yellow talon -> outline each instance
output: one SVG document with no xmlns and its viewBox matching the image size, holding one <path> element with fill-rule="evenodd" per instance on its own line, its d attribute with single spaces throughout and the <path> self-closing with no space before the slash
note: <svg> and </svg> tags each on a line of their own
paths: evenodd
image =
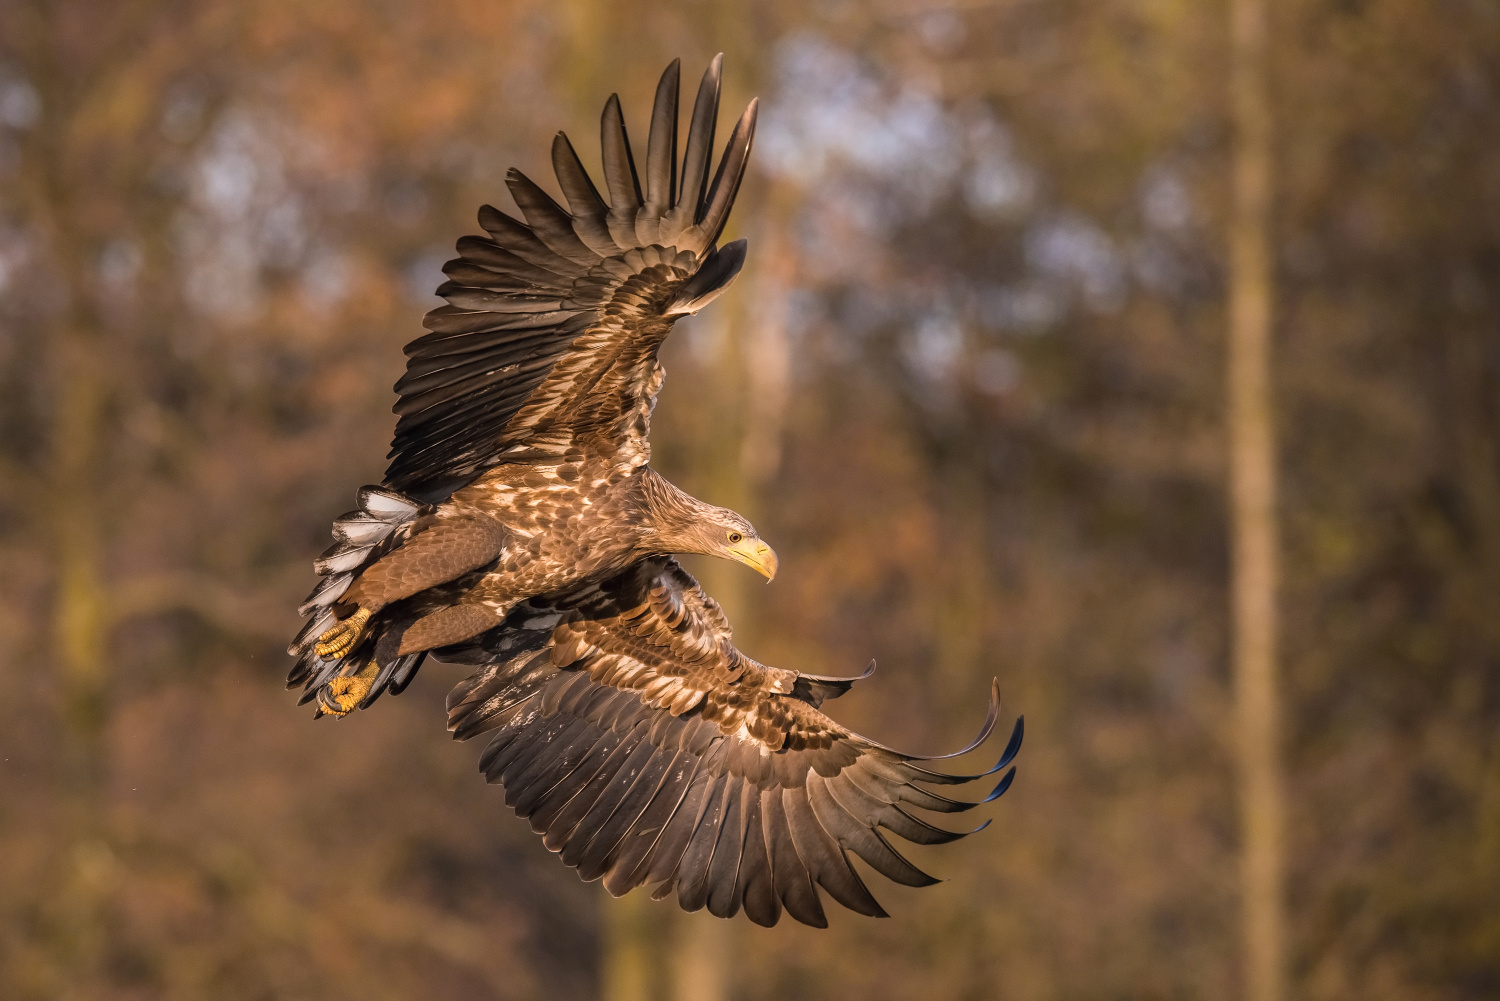
<svg viewBox="0 0 1500 1001">
<path fill-rule="evenodd" d="M 373 684 L 374 678 L 362 672 L 361 675 L 334 678 L 319 692 L 318 701 L 320 707 L 327 715 L 340 716 L 348 714 L 367 696 Z"/>
<path fill-rule="evenodd" d="M 315 652 L 320 658 L 329 659 L 340 657 L 349 651 L 360 639 L 371 616 L 371 611 L 361 607 L 352 615 L 336 624 L 321 635 L 315 646 Z"/>
</svg>

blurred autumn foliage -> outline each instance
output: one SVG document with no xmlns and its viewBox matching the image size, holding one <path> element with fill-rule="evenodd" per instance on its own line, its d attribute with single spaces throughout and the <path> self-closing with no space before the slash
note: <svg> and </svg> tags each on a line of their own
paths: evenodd
<svg viewBox="0 0 1500 1001">
<path fill-rule="evenodd" d="M 611 990 L 620 907 L 646 960 L 641 996 L 679 995 L 705 949 L 729 997 L 1226 998 L 1238 996 L 1236 828 L 1230 734 L 1224 407 L 1227 26 L 1221 4 L 886 0 L 798 3 L 265 0 L 0 1 L 0 991 L 5 998 L 586 998 Z M 657 466 L 700 497 L 744 509 L 782 556 L 773 586 L 696 564 L 758 659 L 811 672 L 852 674 L 873 655 L 882 672 L 834 707 L 840 720 L 896 746 L 937 750 L 969 736 L 990 676 L 1029 724 L 1020 777 L 983 835 L 921 856 L 951 882 L 921 893 L 883 887 L 891 921 L 836 915 L 830 931 L 759 928 L 612 900 L 559 865 L 475 772 L 477 749 L 446 741 L 441 706 L 456 671 L 431 663 L 408 692 L 343 721 L 314 721 L 282 689 L 283 649 L 330 521 L 383 467 L 393 383 L 452 245 L 513 164 L 548 182 L 547 141 L 565 127 L 592 164 L 599 107 L 618 88 L 639 143 L 656 74 L 676 55 L 689 75 L 726 50 L 726 117 L 756 93 L 765 101 L 753 168 L 730 228 L 751 240 L 751 262 L 737 289 L 673 336 L 655 434 Z M 1296 998 L 1477 999 L 1500 995 L 1500 10 L 1481 0 L 1274 0 L 1276 396 L 1280 435 L 1290 978 Z"/>
</svg>

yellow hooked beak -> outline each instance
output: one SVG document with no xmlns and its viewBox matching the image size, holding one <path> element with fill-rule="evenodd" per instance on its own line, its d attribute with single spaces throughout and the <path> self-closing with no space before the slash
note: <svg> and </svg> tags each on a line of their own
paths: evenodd
<svg viewBox="0 0 1500 1001">
<path fill-rule="evenodd" d="M 756 538 L 746 537 L 739 542 L 728 546 L 727 552 L 733 558 L 759 572 L 769 580 L 774 579 L 778 568 L 778 559 L 773 550 L 763 542 Z"/>
</svg>

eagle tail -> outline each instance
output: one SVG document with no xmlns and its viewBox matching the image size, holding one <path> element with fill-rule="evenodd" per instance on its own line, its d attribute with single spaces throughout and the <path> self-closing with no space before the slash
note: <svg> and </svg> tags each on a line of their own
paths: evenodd
<svg viewBox="0 0 1500 1001">
<path fill-rule="evenodd" d="M 303 704 L 316 696 L 317 690 L 337 676 L 354 674 L 368 660 L 373 641 L 377 643 L 383 630 L 373 628 L 363 642 L 339 657 L 325 659 L 316 654 L 317 639 L 337 621 L 334 607 L 363 569 L 392 550 L 409 536 L 417 519 L 431 509 L 427 505 L 384 487 L 365 486 L 357 494 L 357 508 L 337 518 L 333 524 L 334 544 L 316 559 L 315 568 L 322 579 L 298 610 L 308 620 L 287 649 L 297 659 L 287 678 L 287 688 L 304 687 Z M 421 654 L 394 659 L 383 665 L 361 707 L 370 704 L 385 689 L 398 694 L 411 680 L 422 660 Z"/>
</svg>

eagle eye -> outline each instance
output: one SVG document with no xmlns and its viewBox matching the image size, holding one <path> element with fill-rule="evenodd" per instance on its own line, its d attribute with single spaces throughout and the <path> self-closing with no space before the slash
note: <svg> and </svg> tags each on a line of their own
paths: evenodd
<svg viewBox="0 0 1500 1001">
<path fill-rule="evenodd" d="M 728 540 L 730 544 L 736 544 L 743 540 L 743 535 L 736 531 L 730 531 L 727 536 Z"/>
</svg>

